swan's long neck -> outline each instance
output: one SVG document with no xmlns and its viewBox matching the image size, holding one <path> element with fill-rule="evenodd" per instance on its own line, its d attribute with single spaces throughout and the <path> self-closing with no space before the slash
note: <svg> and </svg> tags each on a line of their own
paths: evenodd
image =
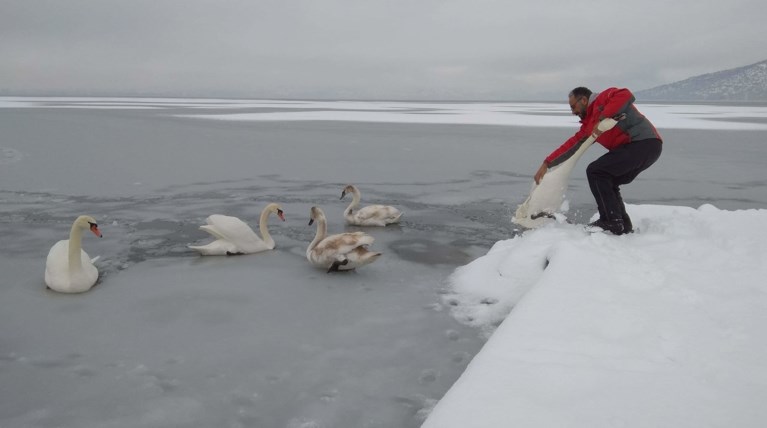
<svg viewBox="0 0 767 428">
<path fill-rule="evenodd" d="M 275 243 L 268 230 L 267 223 L 268 218 L 270 211 L 266 207 L 261 213 L 259 222 L 259 226 L 260 232 L 262 236 L 262 240 L 271 248 L 274 248 Z"/>
<path fill-rule="evenodd" d="M 356 209 L 360 202 L 361 197 L 360 193 L 358 189 L 354 188 L 353 193 L 352 191 L 353 197 L 352 201 L 350 204 L 346 209 L 344 213 L 345 215 L 349 215 L 354 211 L 352 210 Z"/>
<path fill-rule="evenodd" d="M 327 225 L 326 220 L 322 215 L 316 220 L 317 224 L 317 229 L 316 234 L 314 240 L 310 244 L 307 250 L 307 253 L 311 252 L 311 250 L 315 248 L 319 242 L 326 238 L 327 232 Z"/>
<path fill-rule="evenodd" d="M 75 222 L 71 228 L 68 246 L 68 250 L 69 268 L 70 274 L 78 272 L 81 270 L 82 266 L 81 252 L 82 248 L 82 229 Z"/>
</svg>

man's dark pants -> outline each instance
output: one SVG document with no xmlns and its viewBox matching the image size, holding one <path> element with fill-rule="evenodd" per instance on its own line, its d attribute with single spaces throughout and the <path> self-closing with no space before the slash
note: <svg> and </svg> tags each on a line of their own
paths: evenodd
<svg viewBox="0 0 767 428">
<path fill-rule="evenodd" d="M 598 207 L 600 218 L 607 221 L 622 219 L 627 222 L 626 226 L 630 228 L 632 224 L 629 219 L 620 193 L 619 186 L 630 183 L 643 171 L 656 162 L 662 152 L 662 142 L 658 139 L 646 139 L 625 144 L 607 153 L 587 166 L 587 178 Z"/>
</svg>

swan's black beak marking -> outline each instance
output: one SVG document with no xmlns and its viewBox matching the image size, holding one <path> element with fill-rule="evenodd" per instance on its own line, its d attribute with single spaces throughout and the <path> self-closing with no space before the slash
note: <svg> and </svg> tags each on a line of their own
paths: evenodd
<svg viewBox="0 0 767 428">
<path fill-rule="evenodd" d="M 314 220 L 313 218 L 310 218 L 308 225 L 312 226 L 311 225 L 313 224 Z"/>
</svg>

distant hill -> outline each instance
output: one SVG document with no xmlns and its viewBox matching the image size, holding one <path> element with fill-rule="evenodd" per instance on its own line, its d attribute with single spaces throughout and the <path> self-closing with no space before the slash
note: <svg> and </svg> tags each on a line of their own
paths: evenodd
<svg viewBox="0 0 767 428">
<path fill-rule="evenodd" d="M 642 101 L 767 101 L 767 60 L 755 64 L 693 77 L 673 83 L 635 92 L 637 100 Z"/>
</svg>

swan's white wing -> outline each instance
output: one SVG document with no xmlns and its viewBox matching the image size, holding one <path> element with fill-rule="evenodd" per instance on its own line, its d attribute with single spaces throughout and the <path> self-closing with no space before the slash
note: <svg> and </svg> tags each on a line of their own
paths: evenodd
<svg viewBox="0 0 767 428">
<path fill-rule="evenodd" d="M 269 249 L 265 242 L 244 222 L 236 217 L 215 214 L 210 216 L 206 219 L 207 225 L 200 226 L 200 229 L 205 231 L 219 239 L 205 246 L 189 247 L 207 255 L 218 255 L 230 253 L 250 253 L 262 251 Z"/>
<path fill-rule="evenodd" d="M 81 254 L 82 270 L 80 274 L 80 278 L 77 279 L 79 289 L 76 291 L 86 291 L 92 287 L 96 282 L 98 278 L 98 270 L 93 262 L 101 257 L 99 255 L 93 259 L 83 250 L 81 248 Z"/>
<path fill-rule="evenodd" d="M 218 239 L 226 239 L 219 231 L 215 226 L 211 225 L 203 225 L 198 228 L 208 233 L 214 237 Z"/>
<path fill-rule="evenodd" d="M 243 221 L 236 217 L 221 215 L 212 215 L 207 218 L 208 226 L 200 227 L 217 237 L 231 242 L 237 245 L 242 244 L 252 245 L 258 243 L 263 243 L 263 240 Z"/>
<path fill-rule="evenodd" d="M 257 239 L 258 237 L 254 231 L 243 221 L 236 217 L 215 214 L 210 216 L 206 219 L 207 225 L 199 227 L 203 230 L 220 239 L 224 239 L 233 241 L 241 237 L 254 235 Z"/>
<path fill-rule="evenodd" d="M 52 246 L 46 260 L 45 281 L 50 287 L 52 283 L 57 283 L 65 280 L 68 282 L 69 269 L 68 254 L 68 246 L 69 240 L 61 240 Z"/>
</svg>

